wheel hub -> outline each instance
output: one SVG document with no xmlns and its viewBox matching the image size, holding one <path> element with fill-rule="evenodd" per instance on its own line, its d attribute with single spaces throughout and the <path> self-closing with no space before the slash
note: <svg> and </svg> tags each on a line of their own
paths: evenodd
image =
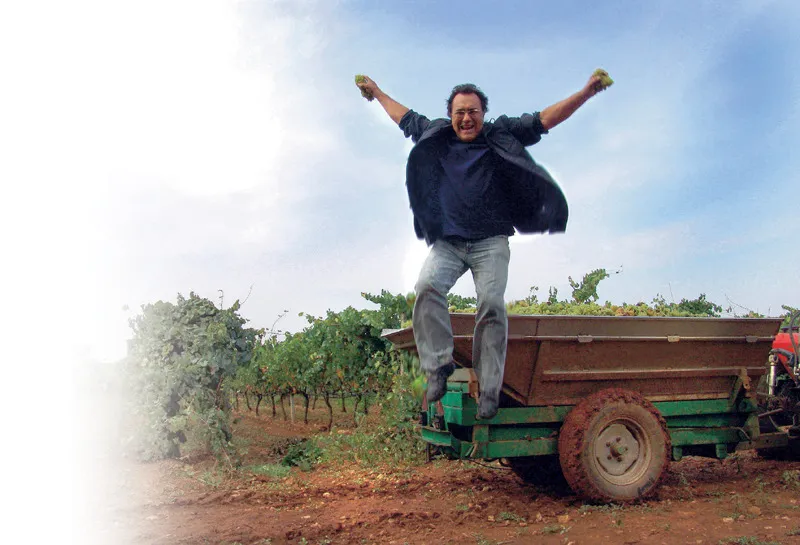
<svg viewBox="0 0 800 545">
<path fill-rule="evenodd" d="M 600 467 L 609 474 L 615 476 L 621 476 L 633 466 L 638 459 L 640 450 L 639 443 L 631 432 L 625 425 L 617 423 L 606 427 L 598 436 L 595 442 L 595 456 Z"/>
</svg>

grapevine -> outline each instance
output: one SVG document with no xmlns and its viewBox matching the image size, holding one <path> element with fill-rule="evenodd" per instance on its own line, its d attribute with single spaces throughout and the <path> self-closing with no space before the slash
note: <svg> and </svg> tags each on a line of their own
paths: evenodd
<svg viewBox="0 0 800 545">
<path fill-rule="evenodd" d="M 354 397 L 362 412 L 367 412 L 367 398 L 386 407 L 389 402 L 407 408 L 419 407 L 424 383 L 415 357 L 395 350 L 382 336 L 383 330 L 408 327 L 414 303 L 414 294 L 393 294 L 384 290 L 378 295 L 361 293 L 374 309 L 347 308 L 318 317 L 304 314 L 308 324 L 301 331 L 278 335 L 244 327 L 246 320 L 240 316 L 238 302 L 228 309 L 220 309 L 211 302 L 192 293 L 188 298 L 178 296 L 177 303 L 159 302 L 142 307 L 142 313 L 131 321 L 133 335 L 126 364 L 130 388 L 138 396 L 131 414 L 143 423 L 144 432 L 139 437 L 139 453 L 145 458 L 180 456 L 188 438 L 204 437 L 211 451 L 229 457 L 232 428 L 229 422 L 230 402 L 238 395 L 255 395 L 257 412 L 263 397 L 271 400 L 273 417 L 278 417 L 274 405 L 278 399 L 285 419 L 284 398 L 300 394 L 306 403 L 302 420 L 307 423 L 310 398 L 324 400 L 329 412 L 329 430 L 333 424 L 332 398 Z M 705 294 L 671 303 L 659 294 L 650 302 L 599 303 L 598 284 L 619 272 L 596 269 L 577 279 L 569 278 L 570 296 L 561 299 L 553 286 L 540 302 L 536 285 L 526 298 L 507 302 L 508 314 L 545 315 L 632 316 L 721 316 L 732 311 L 708 300 Z M 476 299 L 452 294 L 447 299 L 451 312 L 475 312 Z"/>
</svg>

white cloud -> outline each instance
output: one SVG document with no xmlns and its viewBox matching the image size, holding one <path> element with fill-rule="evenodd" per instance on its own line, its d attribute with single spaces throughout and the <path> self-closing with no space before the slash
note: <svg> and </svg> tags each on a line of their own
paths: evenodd
<svg viewBox="0 0 800 545">
<path fill-rule="evenodd" d="M 97 279 L 82 278 L 82 323 L 97 333 L 90 339 L 76 335 L 70 340 L 96 359 L 111 359 L 123 355 L 127 316 L 142 304 L 193 290 L 214 300 L 222 288 L 228 301 L 245 297 L 251 285 L 255 286 L 245 314 L 256 328 L 267 326 L 282 309 L 323 313 L 324 308 L 364 304 L 358 293 L 401 284 L 399 268 L 389 265 L 403 253 L 395 233 L 411 230 L 404 183 L 403 135 L 376 103 L 365 104 L 347 76 L 353 101 L 342 103 L 327 91 L 332 81 L 325 52 L 338 25 L 328 14 L 328 4 L 179 3 L 162 9 L 157 2 L 131 4 L 118 13 L 105 6 L 106 28 L 100 29 L 76 20 L 77 28 L 104 45 L 101 52 L 77 63 L 96 102 L 84 101 L 87 130 L 66 144 L 79 151 L 89 148 L 99 161 L 80 160 L 68 174 L 77 191 L 97 201 L 86 208 L 86 225 L 77 238 L 93 240 L 84 261 Z M 365 106 L 378 125 L 360 141 L 347 134 L 349 119 L 363 119 Z M 388 154 L 382 151 L 384 139 L 392 146 Z M 299 328 L 302 321 L 283 320 Z"/>
<path fill-rule="evenodd" d="M 79 304 L 73 308 L 82 315 L 68 323 L 63 338 L 69 345 L 119 345 L 122 304 L 133 306 L 189 290 L 211 274 L 210 284 L 226 285 L 208 261 L 232 262 L 267 252 L 284 252 L 306 234 L 304 219 L 316 213 L 303 204 L 320 190 L 335 191 L 311 175 L 320 172 L 320 162 L 343 155 L 334 107 L 317 108 L 319 86 L 297 83 L 302 74 L 314 73 L 325 34 L 323 12 L 314 17 L 270 16 L 271 4 L 260 17 L 243 20 L 244 4 L 235 2 L 166 2 L 108 3 L 83 1 L 49 10 L 15 7 L 2 25 L 4 51 L 24 51 L 24 63 L 13 56 L 9 77 L 21 82 L 20 88 L 2 91 L 2 109 L 10 112 L 0 139 L 12 156 L 1 168 L 19 198 L 36 205 L 36 216 L 19 206 L 3 219 L 4 226 L 30 224 L 18 247 L 42 278 L 29 274 L 25 286 L 40 284 L 48 295 Z M 181 262 L 199 267 L 188 277 Z M 43 317 L 52 300 L 34 311 Z M 95 331 L 91 339 L 81 339 L 86 330 Z M 58 263 L 56 282 L 48 281 Z M 93 357 L 109 356 L 102 347 Z"/>
</svg>

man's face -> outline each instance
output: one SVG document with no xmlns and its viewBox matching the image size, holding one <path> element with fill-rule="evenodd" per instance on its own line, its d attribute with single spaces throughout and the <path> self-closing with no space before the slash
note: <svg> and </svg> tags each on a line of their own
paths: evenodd
<svg viewBox="0 0 800 545">
<path fill-rule="evenodd" d="M 479 97 L 475 93 L 465 94 L 460 93 L 455 96 L 452 103 L 451 112 L 451 122 L 457 136 L 461 141 L 468 142 L 475 140 L 482 130 L 484 114 Z"/>
</svg>

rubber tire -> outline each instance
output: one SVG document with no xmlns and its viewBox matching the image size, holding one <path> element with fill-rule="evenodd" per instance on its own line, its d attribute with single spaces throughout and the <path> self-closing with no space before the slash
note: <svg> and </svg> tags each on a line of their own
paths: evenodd
<svg viewBox="0 0 800 545">
<path fill-rule="evenodd" d="M 526 483 L 539 487 L 552 489 L 558 491 L 564 491 L 568 488 L 568 484 L 564 478 L 561 468 L 559 459 L 557 455 L 542 455 L 538 456 L 513 457 L 506 459 L 508 465 L 516 475 Z"/>
<path fill-rule="evenodd" d="M 577 494 L 591 500 L 606 502 L 632 502 L 646 497 L 654 492 L 666 471 L 671 458 L 671 442 L 666 422 L 655 407 L 640 394 L 629 390 L 613 388 L 599 391 L 580 402 L 567 416 L 561 429 L 558 442 L 559 458 L 565 479 Z M 596 453 L 596 442 L 604 432 L 609 433 L 613 426 L 623 425 L 639 450 L 631 466 L 623 469 L 624 473 L 614 476 L 598 462 L 598 456 L 605 455 L 605 451 Z"/>
</svg>

